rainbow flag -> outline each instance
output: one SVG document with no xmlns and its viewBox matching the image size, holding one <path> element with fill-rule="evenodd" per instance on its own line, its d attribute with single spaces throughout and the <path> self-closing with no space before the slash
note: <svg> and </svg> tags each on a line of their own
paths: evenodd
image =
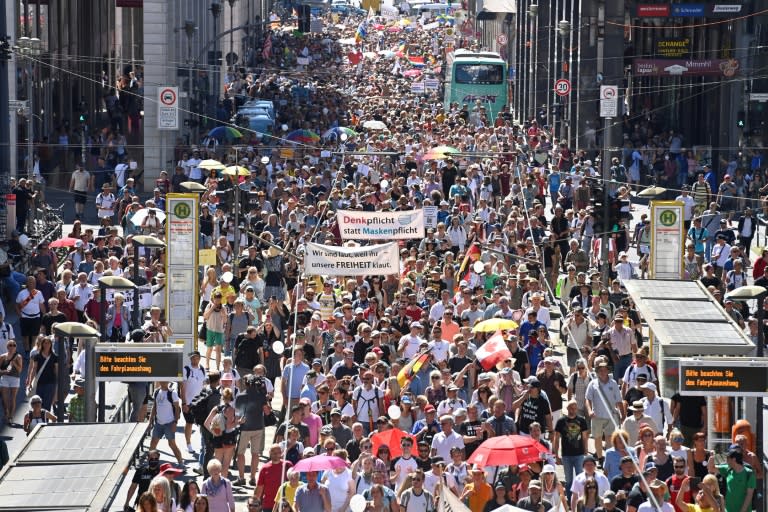
<svg viewBox="0 0 768 512">
<path fill-rule="evenodd" d="M 409 55 L 408 58 L 409 62 L 415 67 L 424 67 L 425 63 L 425 60 L 423 56 L 415 56 Z"/>
<path fill-rule="evenodd" d="M 367 29 L 365 25 L 365 22 L 361 22 L 356 31 L 355 35 L 355 39 L 356 43 L 359 43 L 367 37 Z"/>
<path fill-rule="evenodd" d="M 397 376 L 397 381 L 401 389 L 405 387 L 428 361 L 430 356 L 429 350 L 428 350 L 419 354 L 415 357 L 401 369 Z"/>
</svg>

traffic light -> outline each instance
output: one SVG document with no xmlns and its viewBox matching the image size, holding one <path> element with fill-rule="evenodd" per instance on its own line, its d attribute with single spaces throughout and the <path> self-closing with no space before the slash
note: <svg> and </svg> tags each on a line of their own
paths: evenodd
<svg viewBox="0 0 768 512">
<path fill-rule="evenodd" d="M 737 114 L 737 126 L 742 129 L 745 128 L 746 120 L 746 115 L 745 111 L 739 111 Z"/>
</svg>

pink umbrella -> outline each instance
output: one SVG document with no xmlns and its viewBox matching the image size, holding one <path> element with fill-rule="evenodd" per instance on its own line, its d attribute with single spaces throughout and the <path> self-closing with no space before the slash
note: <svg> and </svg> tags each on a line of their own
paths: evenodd
<svg viewBox="0 0 768 512">
<path fill-rule="evenodd" d="M 387 32 L 394 33 L 398 33 L 402 31 L 403 30 L 401 27 L 397 26 L 392 26 L 388 28 L 387 27 Z"/>
<path fill-rule="evenodd" d="M 403 74 L 404 77 L 409 77 L 411 78 L 420 76 L 422 73 L 422 71 L 417 69 L 410 69 L 412 70 L 405 71 Z"/>
<path fill-rule="evenodd" d="M 49 247 L 53 248 L 74 247 L 77 242 L 82 242 L 80 239 L 71 237 L 65 237 L 54 241 L 49 244 Z"/>
<path fill-rule="evenodd" d="M 327 455 L 317 455 L 315 456 L 300 460 L 292 469 L 297 472 L 313 472 L 337 469 L 338 468 L 347 467 L 347 462 L 339 457 Z"/>
</svg>

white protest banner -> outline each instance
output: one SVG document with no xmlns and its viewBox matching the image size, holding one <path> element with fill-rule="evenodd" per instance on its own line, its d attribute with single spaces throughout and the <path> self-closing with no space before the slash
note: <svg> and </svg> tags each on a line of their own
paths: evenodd
<svg viewBox="0 0 768 512">
<path fill-rule="evenodd" d="M 347 247 L 331 246 L 312 243 L 308 243 L 305 258 L 305 274 L 310 275 L 347 276 L 357 276 L 399 274 L 399 250 L 396 242 L 391 243 L 360 247 Z"/>
<path fill-rule="evenodd" d="M 371 212 L 342 210 L 337 212 L 337 221 L 342 239 L 371 240 L 394 240 L 423 238 L 425 234 L 423 209 L 415 210 L 383 212 Z"/>
</svg>

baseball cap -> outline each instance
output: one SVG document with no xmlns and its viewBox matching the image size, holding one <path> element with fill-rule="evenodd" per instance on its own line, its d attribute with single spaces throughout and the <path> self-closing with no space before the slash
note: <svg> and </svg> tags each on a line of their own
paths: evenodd
<svg viewBox="0 0 768 512">
<path fill-rule="evenodd" d="M 159 470 L 159 474 L 164 476 L 167 475 L 180 475 L 184 473 L 184 471 L 180 469 L 176 468 L 169 463 L 165 463 L 160 466 Z"/>
<path fill-rule="evenodd" d="M 431 412 L 435 412 L 436 410 L 434 406 L 430 404 L 429 404 L 424 407 L 424 412 L 427 413 Z"/>
</svg>

